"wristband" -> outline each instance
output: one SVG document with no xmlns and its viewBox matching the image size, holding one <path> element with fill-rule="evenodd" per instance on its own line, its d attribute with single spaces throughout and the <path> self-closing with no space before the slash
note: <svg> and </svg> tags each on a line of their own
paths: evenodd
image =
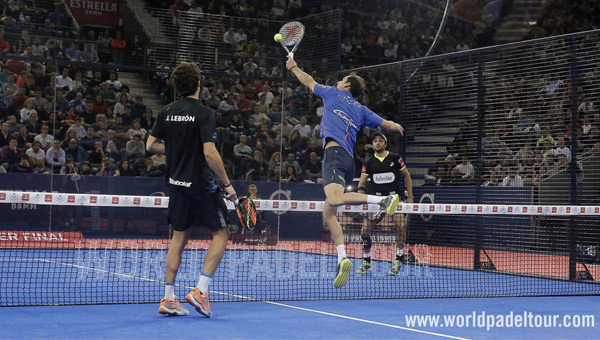
<svg viewBox="0 0 600 340">
<path fill-rule="evenodd" d="M 366 187 L 358 187 L 357 191 L 363 190 L 362 191 L 366 192 Z"/>
<path fill-rule="evenodd" d="M 298 68 L 298 66 L 294 65 L 296 66 L 292 66 L 290 69 L 291 72 L 295 67 Z"/>
<path fill-rule="evenodd" d="M 222 186 L 225 188 L 232 186 L 231 185 L 231 183 L 227 185 Z"/>
</svg>

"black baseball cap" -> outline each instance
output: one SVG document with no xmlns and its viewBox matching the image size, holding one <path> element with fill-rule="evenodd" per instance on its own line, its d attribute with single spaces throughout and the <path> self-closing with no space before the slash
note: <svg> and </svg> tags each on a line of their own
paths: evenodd
<svg viewBox="0 0 600 340">
<path fill-rule="evenodd" d="M 383 134 L 384 133 L 379 132 L 378 132 L 374 134 L 372 140 L 373 140 L 378 136 L 382 137 L 385 141 L 387 145 L 388 143 L 387 137 Z"/>
</svg>

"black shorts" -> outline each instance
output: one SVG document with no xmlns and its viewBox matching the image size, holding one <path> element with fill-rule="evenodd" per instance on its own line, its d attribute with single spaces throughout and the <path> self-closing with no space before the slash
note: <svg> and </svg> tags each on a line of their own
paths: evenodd
<svg viewBox="0 0 600 340">
<path fill-rule="evenodd" d="M 331 183 L 338 183 L 345 187 L 353 181 L 355 173 L 355 165 L 353 157 L 343 148 L 339 146 L 335 146 L 324 149 L 324 158 L 322 164 L 323 187 Z"/>
<path fill-rule="evenodd" d="M 174 230 L 179 231 L 184 231 L 193 226 L 205 226 L 212 231 L 216 231 L 226 226 L 228 222 L 228 214 L 227 207 L 224 201 L 222 193 L 219 189 L 214 193 L 202 193 L 190 192 L 186 190 L 170 188 L 168 211 L 168 220 Z"/>
</svg>

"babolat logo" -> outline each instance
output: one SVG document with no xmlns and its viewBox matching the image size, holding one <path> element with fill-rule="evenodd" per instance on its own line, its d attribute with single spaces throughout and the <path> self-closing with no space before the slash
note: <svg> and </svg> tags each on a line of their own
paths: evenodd
<svg viewBox="0 0 600 340">
<path fill-rule="evenodd" d="M 187 115 L 183 116 L 173 115 L 169 115 L 166 117 L 166 121 L 169 122 L 173 121 L 174 122 L 195 122 L 195 116 L 191 116 Z"/>
<path fill-rule="evenodd" d="M 180 186 L 188 187 L 189 188 L 191 186 L 192 182 L 187 182 L 183 181 L 175 180 L 171 178 L 169 178 L 169 184 Z"/>
</svg>

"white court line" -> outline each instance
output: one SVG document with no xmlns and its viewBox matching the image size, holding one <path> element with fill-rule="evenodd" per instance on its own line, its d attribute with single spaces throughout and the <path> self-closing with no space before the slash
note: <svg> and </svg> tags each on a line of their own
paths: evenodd
<svg viewBox="0 0 600 340">
<path fill-rule="evenodd" d="M 215 291 L 211 291 L 212 293 L 234 297 L 257 302 L 262 302 L 268 304 L 294 309 L 345 319 L 392 328 L 419 333 L 441 337 L 460 340 L 470 340 L 470 339 L 443 334 L 405 327 L 384 323 L 358 318 L 332 313 L 311 309 L 301 307 L 270 301 L 263 301 L 252 298 L 239 295 Z M 94 270 L 100 272 L 112 274 L 118 276 L 143 280 L 153 282 L 164 283 L 164 281 L 140 277 L 126 274 L 118 273 L 106 270 L 67 263 L 60 262 L 43 259 L 37 259 L 38 261 L 63 265 L 83 269 Z M 176 284 L 176 286 L 192 289 L 196 287 L 194 287 Z"/>
<path fill-rule="evenodd" d="M 462 340 L 469 340 L 469 339 L 438 333 L 426 331 L 405 327 L 384 323 L 363 319 L 332 313 L 316 310 L 300 307 L 269 301 L 262 301 L 262 302 L 275 305 L 316 313 L 335 317 L 352 320 L 377 325 L 420 333 L 437 336 L 455 339 Z"/>
</svg>

